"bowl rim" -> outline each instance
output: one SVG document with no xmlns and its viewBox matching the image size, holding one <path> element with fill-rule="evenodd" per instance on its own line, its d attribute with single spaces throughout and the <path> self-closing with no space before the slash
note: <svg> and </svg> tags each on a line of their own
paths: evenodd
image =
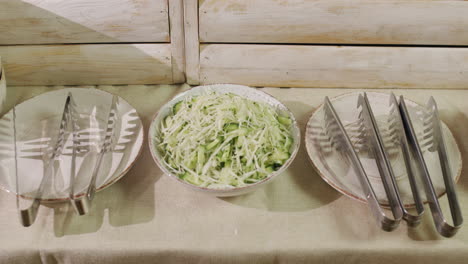
<svg viewBox="0 0 468 264">
<path fill-rule="evenodd" d="M 233 84 L 212 84 L 208 85 L 195 86 L 181 93 L 177 94 L 170 99 L 162 106 L 159 109 L 154 115 L 151 121 L 147 135 L 148 135 L 148 142 L 151 155 L 154 161 L 163 172 L 165 175 L 191 189 L 207 193 L 223 195 L 235 192 L 245 192 L 255 188 L 268 182 L 275 178 L 287 169 L 291 164 L 295 158 L 300 147 L 301 137 L 301 132 L 294 114 L 280 101 L 268 93 L 249 86 Z M 292 121 L 292 126 L 296 132 L 296 138 L 297 138 L 293 144 L 293 150 L 289 158 L 279 170 L 272 173 L 260 181 L 255 183 L 240 187 L 226 188 L 220 189 L 197 186 L 198 185 L 191 184 L 181 179 L 168 170 L 160 161 L 156 154 L 156 149 L 153 143 L 153 135 L 156 124 L 156 120 L 161 113 L 161 109 L 165 108 L 177 98 L 184 98 L 190 92 L 195 89 L 201 89 L 212 88 L 216 89 L 217 86 L 222 86 L 244 89 L 251 89 L 256 92 L 260 93 L 270 98 L 276 102 L 287 111 Z M 244 96 L 238 95 L 240 96 L 246 98 Z"/>
</svg>

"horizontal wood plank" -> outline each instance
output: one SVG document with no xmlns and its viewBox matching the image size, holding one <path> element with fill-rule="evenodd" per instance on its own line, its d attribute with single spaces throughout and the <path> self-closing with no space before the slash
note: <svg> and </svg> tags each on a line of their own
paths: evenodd
<svg viewBox="0 0 468 264">
<path fill-rule="evenodd" d="M 446 1 L 430 0 L 316 0 L 311 1 L 295 0 L 200 0 L 199 4 L 200 38 L 201 42 L 222 43 L 335 43 L 360 44 L 455 45 L 468 45 L 468 1 L 450 0 Z"/>
<path fill-rule="evenodd" d="M 232 83 L 256 86 L 291 87 L 393 88 L 468 88 L 468 48 L 391 47 L 349 47 L 327 46 L 286 45 L 210 44 L 201 46 L 200 63 L 200 80 L 202 84 L 219 83 Z"/>
<path fill-rule="evenodd" d="M 23 46 L 0 46 L 0 56 L 3 62 L 9 85 L 77 85 L 100 84 L 167 84 L 172 83 L 171 56 L 171 49 L 170 44 L 90 44 L 86 45 L 45 45 Z"/>
<path fill-rule="evenodd" d="M 136 42 L 169 42 L 168 0 L 74 0 L 67 1 L 63 0 L 0 0 L 0 45 L 23 44 L 97 43 Z"/>
</svg>

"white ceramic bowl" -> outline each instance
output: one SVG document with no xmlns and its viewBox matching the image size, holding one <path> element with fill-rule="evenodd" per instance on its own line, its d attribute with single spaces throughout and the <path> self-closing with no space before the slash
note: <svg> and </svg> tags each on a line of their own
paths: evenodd
<svg viewBox="0 0 468 264">
<path fill-rule="evenodd" d="M 154 160 L 161 169 L 167 175 L 190 189 L 221 197 L 226 196 L 234 196 L 244 194 L 253 191 L 270 182 L 279 175 L 289 166 L 296 155 L 299 148 L 300 140 L 300 132 L 295 118 L 292 113 L 288 110 L 286 106 L 270 95 L 259 90 L 245 86 L 225 84 L 215 84 L 217 85 L 198 86 L 176 96 L 162 107 L 153 119 L 148 133 L 149 139 L 149 146 Z M 263 180 L 253 184 L 242 187 L 225 189 L 215 189 L 196 186 L 181 180 L 178 176 L 173 174 L 162 162 L 162 156 L 155 146 L 155 138 L 157 137 L 158 127 L 166 116 L 170 114 L 173 105 L 187 97 L 201 95 L 205 94 L 210 91 L 213 91 L 221 94 L 228 93 L 232 93 L 253 101 L 262 102 L 266 103 L 274 107 L 283 115 L 288 115 L 293 122 L 291 128 L 291 134 L 294 141 L 290 150 L 291 156 L 279 170 L 272 173 Z"/>
</svg>

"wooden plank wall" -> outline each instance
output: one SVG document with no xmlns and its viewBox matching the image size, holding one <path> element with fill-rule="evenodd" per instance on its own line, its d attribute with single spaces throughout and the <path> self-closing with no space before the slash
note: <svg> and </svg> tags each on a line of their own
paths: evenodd
<svg viewBox="0 0 468 264">
<path fill-rule="evenodd" d="M 311 1 L 291 0 L 199 0 L 199 38 L 201 43 L 198 82 L 202 84 L 219 83 L 234 83 L 258 86 L 301 87 L 393 88 L 468 88 L 468 11 L 468 1 L 450 0 L 443 1 L 433 0 L 317 0 Z"/>
<path fill-rule="evenodd" d="M 0 52 L 8 78 L 8 85 L 20 85 L 131 84 L 158 84 L 181 83 L 185 81 L 183 49 L 184 45 L 182 0 L 66 0 L 0 0 Z M 172 15 L 169 22 L 169 11 Z"/>
<path fill-rule="evenodd" d="M 468 88 L 468 59 L 466 55 L 468 47 L 468 1 L 453 0 L 246 0 L 63 0 L 1 0 L 0 5 L 0 53 L 11 85 L 78 84 L 137 84 L 180 83 L 186 81 L 191 84 L 227 82 L 260 86 L 342 87 L 357 88 L 365 87 L 386 88 Z"/>
</svg>

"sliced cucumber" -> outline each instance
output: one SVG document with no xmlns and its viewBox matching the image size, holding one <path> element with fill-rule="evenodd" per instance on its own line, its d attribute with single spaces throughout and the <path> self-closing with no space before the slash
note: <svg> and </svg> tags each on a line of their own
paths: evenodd
<svg viewBox="0 0 468 264">
<path fill-rule="evenodd" d="M 187 172 L 186 173 L 179 175 L 179 178 L 189 183 L 196 185 L 198 184 L 197 180 L 194 175 L 191 174 Z"/>
<path fill-rule="evenodd" d="M 173 109 L 173 113 L 174 115 L 178 113 L 183 105 L 184 102 L 182 101 L 177 102 L 175 105 L 174 103 Z"/>
<path fill-rule="evenodd" d="M 244 180 L 245 183 L 250 184 L 257 182 L 257 180 L 252 178 L 248 178 Z"/>
<path fill-rule="evenodd" d="M 224 126 L 224 130 L 227 132 L 231 132 L 237 130 L 239 128 L 239 124 L 235 123 L 229 123 Z"/>
<path fill-rule="evenodd" d="M 205 146 L 207 147 L 205 147 L 207 151 L 211 150 L 217 146 L 218 146 L 221 141 L 220 138 L 216 138 L 215 140 L 210 143 Z"/>
<path fill-rule="evenodd" d="M 287 117 L 282 116 L 278 116 L 278 121 L 282 124 L 288 126 L 290 126 L 292 123 L 291 119 Z"/>
<path fill-rule="evenodd" d="M 268 172 L 269 174 L 275 171 L 274 167 L 273 166 L 270 166 L 266 167 L 267 174 Z"/>
<path fill-rule="evenodd" d="M 285 140 L 284 148 L 289 151 L 289 149 L 290 149 L 293 142 L 293 141 L 292 137 L 286 137 L 286 142 Z"/>
<path fill-rule="evenodd" d="M 197 155 L 191 155 L 193 156 L 186 164 L 186 165 L 188 168 L 194 170 L 192 169 L 196 169 L 197 165 Z"/>
<path fill-rule="evenodd" d="M 270 157 L 270 160 L 274 162 L 275 163 L 281 163 L 281 164 L 290 157 L 290 154 L 287 152 L 276 149 Z"/>
</svg>

